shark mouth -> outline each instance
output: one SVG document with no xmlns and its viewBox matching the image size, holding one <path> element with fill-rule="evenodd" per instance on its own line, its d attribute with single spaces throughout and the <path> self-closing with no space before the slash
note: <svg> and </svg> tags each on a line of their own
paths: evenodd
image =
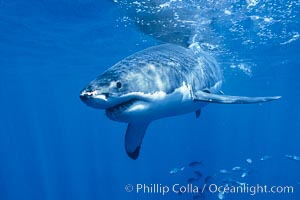
<svg viewBox="0 0 300 200">
<path fill-rule="evenodd" d="M 126 110 L 130 107 L 137 101 L 139 100 L 136 98 L 132 98 L 134 99 L 131 99 L 127 101 L 123 102 L 112 107 L 106 109 L 106 113 L 109 115 L 116 115 L 120 114 Z"/>
</svg>

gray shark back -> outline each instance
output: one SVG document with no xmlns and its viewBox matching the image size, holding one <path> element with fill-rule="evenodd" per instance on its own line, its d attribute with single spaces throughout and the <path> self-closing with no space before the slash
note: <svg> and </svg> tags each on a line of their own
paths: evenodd
<svg viewBox="0 0 300 200">
<path fill-rule="evenodd" d="M 162 44 L 164 45 L 155 46 L 136 53 L 124 59 L 115 65 L 106 72 L 108 78 L 114 75 L 112 74 L 118 74 L 127 73 L 128 77 L 128 72 L 134 76 L 143 75 L 143 78 L 136 77 L 134 84 L 130 83 L 140 92 L 144 85 L 145 86 L 142 92 L 149 93 L 160 91 L 168 93 L 172 92 L 181 86 L 183 82 L 190 85 L 194 91 L 203 90 L 208 90 L 215 86 L 217 83 L 221 83 L 222 79 L 222 73 L 218 64 L 214 58 L 204 52 L 198 52 L 196 53 L 190 49 L 171 44 Z M 152 80 L 156 78 L 156 82 Z M 134 91 L 133 87 L 130 91 Z"/>
</svg>

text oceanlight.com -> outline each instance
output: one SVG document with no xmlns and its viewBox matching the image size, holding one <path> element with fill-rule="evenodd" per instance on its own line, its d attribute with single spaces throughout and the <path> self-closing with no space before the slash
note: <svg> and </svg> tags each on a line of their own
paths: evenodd
<svg viewBox="0 0 300 200">
<path fill-rule="evenodd" d="M 205 184 L 201 186 L 192 184 L 185 184 L 187 185 L 179 184 L 168 185 L 158 184 L 138 184 L 140 183 L 134 185 L 128 184 L 124 187 L 126 192 L 135 192 L 138 194 L 156 194 L 165 195 L 169 193 L 176 193 L 185 194 L 183 193 L 192 194 L 198 194 L 207 192 L 211 193 L 238 194 L 246 194 L 253 195 L 265 193 L 268 194 L 289 194 L 294 193 L 294 186 L 272 186 L 256 184 L 257 185 L 242 184 L 235 186 L 224 185 L 210 184 Z"/>
</svg>

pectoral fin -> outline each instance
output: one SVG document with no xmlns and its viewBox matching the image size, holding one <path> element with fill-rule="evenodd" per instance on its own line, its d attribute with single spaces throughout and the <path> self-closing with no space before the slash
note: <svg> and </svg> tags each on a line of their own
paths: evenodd
<svg viewBox="0 0 300 200">
<path fill-rule="evenodd" d="M 242 104 L 261 103 L 276 100 L 281 98 L 281 96 L 265 97 L 251 97 L 237 96 L 233 96 L 214 94 L 201 91 L 197 91 L 195 95 L 194 93 L 194 101 L 200 101 L 212 103 L 231 104 Z"/>
<path fill-rule="evenodd" d="M 126 151 L 129 157 L 135 160 L 138 158 L 141 145 L 147 128 L 150 123 L 148 122 L 138 122 L 136 123 L 129 123 L 127 129 L 125 139 L 125 145 Z"/>
</svg>

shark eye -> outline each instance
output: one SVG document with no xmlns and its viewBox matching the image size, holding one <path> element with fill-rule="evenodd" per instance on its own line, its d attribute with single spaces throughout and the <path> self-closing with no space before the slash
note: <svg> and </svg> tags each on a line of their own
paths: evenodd
<svg viewBox="0 0 300 200">
<path fill-rule="evenodd" d="M 122 83 L 121 82 L 117 82 L 116 85 L 116 86 L 119 90 L 122 86 Z"/>
</svg>

